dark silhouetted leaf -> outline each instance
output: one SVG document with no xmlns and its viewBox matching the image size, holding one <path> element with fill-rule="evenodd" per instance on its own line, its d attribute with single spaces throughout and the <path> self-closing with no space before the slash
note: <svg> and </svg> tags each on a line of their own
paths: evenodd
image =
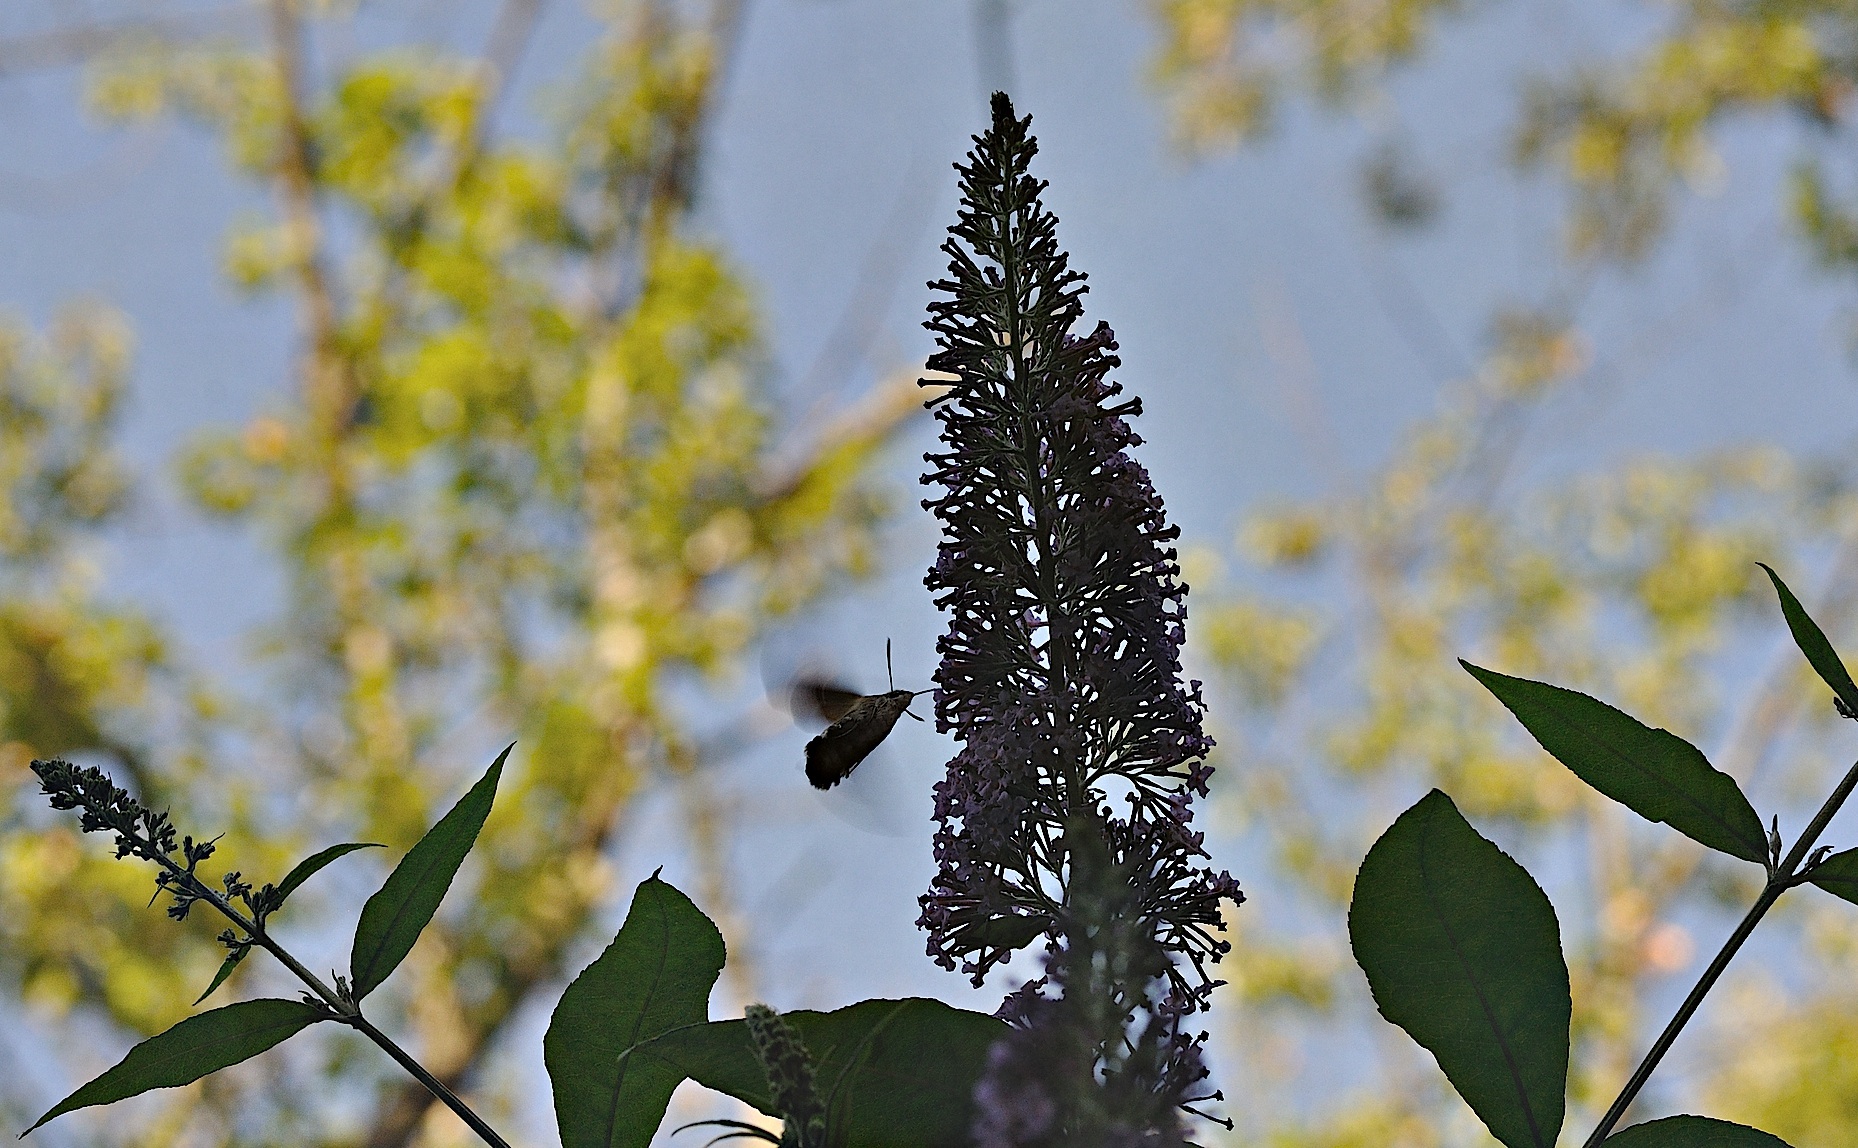
<svg viewBox="0 0 1858 1148">
<path fill-rule="evenodd" d="M 230 1005 L 183 1020 L 168 1030 L 135 1046 L 119 1063 L 71 1094 L 32 1124 L 33 1129 L 60 1115 L 84 1107 L 113 1103 L 152 1090 L 186 1085 L 215 1071 L 239 1063 L 273 1047 L 313 1023 L 326 1018 L 328 1014 L 303 1002 L 262 998 Z"/>
<path fill-rule="evenodd" d="M 1772 582 L 1779 597 L 1785 619 L 1797 645 L 1813 668 L 1850 713 L 1858 714 L 1858 686 L 1819 626 L 1812 620 L 1796 597 L 1774 571 L 1765 564 L 1760 564 Z"/>
<path fill-rule="evenodd" d="M 1692 1115 L 1680 1115 L 1644 1123 L 1617 1132 L 1605 1139 L 1604 1148 L 1790 1148 L 1785 1142 L 1769 1133 L 1734 1123 Z"/>
<path fill-rule="evenodd" d="M 990 918 L 959 928 L 960 943 L 976 947 L 982 946 L 1016 951 L 1025 947 L 1045 932 L 1052 924 L 1051 918 L 1043 915 L 1036 916 L 1009 914 Z"/>
<path fill-rule="evenodd" d="M 352 989 L 357 1002 L 381 984 L 405 957 L 437 909 L 491 809 L 502 768 L 513 746 L 502 751 L 485 775 L 408 852 L 378 892 L 366 902 L 358 923 L 351 954 Z"/>
<path fill-rule="evenodd" d="M 1858 904 L 1858 849 L 1841 851 L 1828 857 L 1810 871 L 1809 881 L 1820 888 L 1852 903 Z"/>
<path fill-rule="evenodd" d="M 231 974 L 249 953 L 250 945 L 244 944 L 230 950 L 209 985 L 192 1004 L 197 1005 L 209 996 L 228 979 Z"/>
<path fill-rule="evenodd" d="M 816 1089 L 827 1107 L 828 1135 L 832 1143 L 890 1148 L 937 1148 L 968 1143 L 974 1086 L 985 1068 L 987 1051 L 1007 1030 L 1003 1022 L 988 1015 L 957 1009 L 936 1000 L 912 998 L 900 1000 L 869 1000 L 827 1013 L 804 1010 L 781 1014 L 798 1031 L 815 1062 Z M 690 1078 L 776 1116 L 761 1066 L 757 1063 L 743 1020 L 675 1030 L 634 1050 L 633 1060 L 661 1062 Z"/>
<path fill-rule="evenodd" d="M 760 1126 L 741 1121 L 720 1118 L 688 1123 L 673 1130 L 673 1135 L 692 1128 L 707 1127 L 719 1127 L 735 1130 L 713 1137 L 704 1147 L 734 1139 L 755 1139 L 778 1145 L 782 1142 L 779 1136 Z"/>
<path fill-rule="evenodd" d="M 1454 1088 L 1507 1148 L 1553 1148 L 1564 1114 L 1571 1008 L 1568 973 L 1560 949 L 1557 917 L 1545 894 L 1521 865 L 1476 832 L 1446 795 L 1435 789 L 1403 814 L 1377 841 L 1360 867 L 1349 915 L 1350 941 L 1382 1014 L 1432 1053 Z"/>
<path fill-rule="evenodd" d="M 544 1040 L 545 1063 L 550 1076 L 563 1148 L 645 1148 L 652 1140 L 674 1089 L 686 1076 L 663 1059 L 626 1055 L 636 1046 L 675 1028 L 706 1023 L 708 996 L 725 962 L 724 942 L 717 928 L 687 897 L 655 875 L 639 885 L 624 924 L 609 947 L 572 982 L 558 1003 Z"/>
<path fill-rule="evenodd" d="M 305 859 L 296 866 L 277 887 L 276 905 L 281 905 L 286 898 L 318 871 L 340 857 L 359 849 L 384 847 L 376 843 L 346 843 L 328 847 Z"/>
<path fill-rule="evenodd" d="M 1731 777 L 1714 768 L 1697 748 L 1669 731 L 1649 727 L 1607 704 L 1576 691 L 1493 672 L 1462 661 L 1462 665 L 1514 714 L 1545 749 L 1591 786 L 1652 821 L 1663 822 L 1710 848 L 1759 864 L 1767 861 L 1767 839 L 1757 813 Z"/>
</svg>

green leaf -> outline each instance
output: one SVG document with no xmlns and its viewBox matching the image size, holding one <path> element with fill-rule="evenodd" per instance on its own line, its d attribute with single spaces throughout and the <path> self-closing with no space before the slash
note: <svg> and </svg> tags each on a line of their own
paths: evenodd
<svg viewBox="0 0 1858 1148">
<path fill-rule="evenodd" d="M 1445 794 L 1435 789 L 1404 813 L 1376 842 L 1360 867 L 1349 915 L 1351 944 L 1382 1014 L 1433 1054 L 1449 1081 L 1500 1142 L 1511 1148 L 1552 1148 L 1564 1116 L 1571 1008 L 1568 972 L 1560 950 L 1557 916 L 1544 893 L 1523 867 L 1475 831 Z"/>
<path fill-rule="evenodd" d="M 1764 564 L 1760 564 L 1771 580 L 1779 597 L 1784 616 L 1797 645 L 1812 667 L 1851 713 L 1858 714 L 1858 686 L 1820 627 L 1811 618 L 1798 600 L 1773 569 Z"/>
<path fill-rule="evenodd" d="M 709 1120 L 697 1121 L 680 1126 L 673 1130 L 673 1136 L 687 1129 L 702 1127 L 721 1127 L 735 1130 L 714 1137 L 704 1146 L 706 1148 L 717 1143 L 733 1139 L 754 1139 L 777 1145 L 781 1144 L 781 1138 L 774 1133 L 760 1126 L 736 1120 L 718 1118 Z"/>
<path fill-rule="evenodd" d="M 231 949 L 209 985 L 192 1004 L 196 1006 L 209 996 L 228 979 L 231 974 L 249 953 L 251 946 L 248 942 Z"/>
<path fill-rule="evenodd" d="M 357 1002 L 381 984 L 405 957 L 437 909 L 489 813 L 500 774 L 513 745 L 502 751 L 485 775 L 408 852 L 378 892 L 366 902 L 358 923 L 351 954 L 352 991 Z"/>
<path fill-rule="evenodd" d="M 781 1014 L 799 1032 L 814 1060 L 816 1087 L 827 1108 L 828 1138 L 831 1143 L 907 1148 L 933 1148 L 966 1143 L 972 1123 L 972 1092 L 985 1067 L 987 1050 L 1008 1030 L 1002 1020 L 928 999 L 870 1000 L 827 1013 L 805 1010 Z M 672 1065 L 679 1077 L 688 1077 L 777 1117 L 763 1071 L 754 1054 L 744 1021 L 728 1021 L 674 1030 L 635 1049 L 629 1059 Z"/>
<path fill-rule="evenodd" d="M 302 1002 L 277 999 L 260 999 L 230 1005 L 183 1020 L 170 1029 L 133 1047 L 122 1061 L 70 1095 L 38 1119 L 28 1132 L 63 1114 L 84 1107 L 108 1104 L 156 1089 L 183 1086 L 222 1068 L 237 1064 L 269 1049 L 329 1014 Z"/>
<path fill-rule="evenodd" d="M 1044 915 L 1022 916 L 1008 914 L 958 927 L 961 948 L 980 946 L 1016 951 L 1026 947 L 1050 928 L 1052 919 Z"/>
<path fill-rule="evenodd" d="M 608 948 L 572 982 L 558 1003 L 545 1036 L 544 1049 L 563 1148 L 643 1148 L 650 1143 L 675 1087 L 686 1077 L 673 1066 L 659 1059 L 625 1056 L 633 1047 L 680 1026 L 701 1025 L 707 1020 L 708 996 L 725 962 L 724 942 L 718 929 L 686 896 L 654 875 L 639 885 L 625 922 Z"/>
<path fill-rule="evenodd" d="M 1742 1125 L 1694 1115 L 1679 1115 L 1636 1125 L 1613 1134 L 1604 1141 L 1605 1148 L 1789 1148 L 1785 1141 L 1768 1133 Z"/>
<path fill-rule="evenodd" d="M 1858 904 L 1858 848 L 1833 854 L 1811 869 L 1808 878 L 1811 883 L 1832 894 L 1853 903 Z"/>
<path fill-rule="evenodd" d="M 384 847 L 376 843 L 345 843 L 329 847 L 305 859 L 296 866 L 277 887 L 274 908 L 281 905 L 287 897 L 318 871 L 340 857 L 359 849 Z"/>
<path fill-rule="evenodd" d="M 1702 844 L 1735 857 L 1765 865 L 1768 858 L 1767 839 L 1757 813 L 1732 778 L 1713 767 L 1699 749 L 1669 731 L 1649 727 L 1609 705 L 1579 692 L 1486 670 L 1461 660 L 1461 664 L 1509 709 L 1545 749 L 1591 786 L 1650 820 L 1667 824 Z"/>
</svg>

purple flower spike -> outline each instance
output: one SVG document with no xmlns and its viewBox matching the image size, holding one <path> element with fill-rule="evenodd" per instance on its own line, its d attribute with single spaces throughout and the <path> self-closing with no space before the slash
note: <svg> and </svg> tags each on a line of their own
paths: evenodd
<svg viewBox="0 0 1858 1148">
<path fill-rule="evenodd" d="M 937 875 L 920 905 L 931 957 L 981 983 L 988 971 L 1043 936 L 1048 974 L 1014 994 L 1002 1011 L 1019 1029 L 1000 1045 L 978 1094 L 981 1144 L 1179 1143 L 1177 1109 L 1201 1098 L 1200 1036 L 1184 1032 L 1183 1019 L 1204 1009 L 1215 982 L 1207 968 L 1225 952 L 1220 900 L 1242 901 L 1236 881 L 1211 869 L 1191 809 L 1210 779 L 1198 683 L 1183 684 L 1179 656 L 1186 615 L 1172 528 L 1145 469 L 1127 453 L 1141 441 L 1127 423 L 1141 407 L 1107 376 L 1120 362 L 1107 324 L 1079 337 L 1085 276 L 1070 268 L 1028 166 L 1037 145 L 1003 93 L 993 97 L 993 123 L 959 168 L 963 205 L 943 249 L 951 261 L 928 321 L 941 349 L 927 365 L 959 379 L 933 403 L 945 450 L 924 456 L 942 495 L 923 504 L 943 522 L 944 538 L 926 583 L 950 618 L 935 679 L 937 725 L 963 742 L 935 793 Z"/>
</svg>

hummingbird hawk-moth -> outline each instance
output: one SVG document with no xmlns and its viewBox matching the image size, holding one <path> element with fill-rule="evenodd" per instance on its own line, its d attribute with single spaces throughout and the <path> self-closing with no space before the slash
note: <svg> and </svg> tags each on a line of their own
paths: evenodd
<svg viewBox="0 0 1858 1148">
<path fill-rule="evenodd" d="M 805 751 L 805 773 L 812 786 L 823 791 L 841 782 L 892 732 L 898 719 L 905 714 L 917 720 L 924 720 L 907 709 L 914 697 L 931 691 L 911 691 L 894 689 L 894 674 L 891 680 L 892 689 L 882 694 L 865 695 L 819 679 L 799 679 L 792 687 L 793 709 L 813 713 L 830 723 L 827 728 L 808 742 Z M 890 642 L 886 643 L 887 670 L 890 664 Z"/>
</svg>

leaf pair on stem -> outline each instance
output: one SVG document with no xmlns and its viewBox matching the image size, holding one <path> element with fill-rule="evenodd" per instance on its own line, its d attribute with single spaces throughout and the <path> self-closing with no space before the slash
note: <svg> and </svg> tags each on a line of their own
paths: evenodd
<svg viewBox="0 0 1858 1148">
<path fill-rule="evenodd" d="M 1435 789 L 1401 815 L 1370 850 L 1359 871 L 1349 917 L 1351 943 L 1382 1013 L 1432 1053 L 1454 1088 L 1506 1148 L 1553 1148 L 1564 1118 L 1571 1015 L 1569 980 L 1553 906 L 1528 871 L 1471 827 L 1448 796 Z M 1505 705 L 1546 750 L 1592 787 L 1649 820 L 1664 823 L 1712 850 L 1765 867 L 1765 887 L 1585 1141 L 1584 1148 L 1786 1148 L 1780 1139 L 1756 1129 L 1698 1116 L 1678 1116 L 1613 1131 L 1690 1017 L 1764 915 L 1787 889 L 1808 882 L 1858 904 L 1858 849 L 1834 853 L 1817 840 L 1858 783 L 1855 763 L 1784 857 L 1777 823 L 1765 832 L 1759 815 L 1733 779 L 1715 768 L 1695 746 L 1584 694 L 1466 664 L 1465 668 Z M 1821 630 L 1778 576 L 1765 566 L 1797 645 L 1831 690 L 1842 715 L 1858 715 L 1858 687 Z"/>
<path fill-rule="evenodd" d="M 129 1098 L 154 1089 L 181 1086 L 262 1053 L 320 1020 L 341 1022 L 361 1031 L 416 1077 L 492 1146 L 506 1143 L 456 1095 L 362 1016 L 359 1002 L 388 978 L 431 920 L 486 819 L 510 748 L 506 748 L 472 789 L 409 851 L 381 888 L 365 904 L 353 939 L 349 978 L 336 977 L 333 989 L 289 954 L 266 932 L 266 918 L 312 875 L 337 858 L 368 845 L 352 842 L 324 849 L 296 866 L 281 884 L 253 891 L 234 872 L 224 878 L 225 893 L 216 892 L 195 874 L 195 865 L 212 854 L 211 843 L 183 842 L 183 864 L 174 860 L 173 830 L 165 814 L 148 811 L 96 769 L 79 769 L 61 760 L 32 763 L 55 809 L 81 809 L 84 831 L 114 830 L 118 856 L 138 856 L 162 867 L 156 884 L 176 897 L 170 915 L 181 918 L 193 904 L 204 901 L 230 919 L 241 932 L 227 930 L 221 937 L 231 951 L 203 997 L 221 985 L 254 945 L 272 953 L 309 987 L 301 1000 L 261 999 L 236 1003 L 188 1019 L 134 1047 L 116 1066 L 84 1085 L 40 1117 L 27 1132 L 66 1112 Z"/>
</svg>

